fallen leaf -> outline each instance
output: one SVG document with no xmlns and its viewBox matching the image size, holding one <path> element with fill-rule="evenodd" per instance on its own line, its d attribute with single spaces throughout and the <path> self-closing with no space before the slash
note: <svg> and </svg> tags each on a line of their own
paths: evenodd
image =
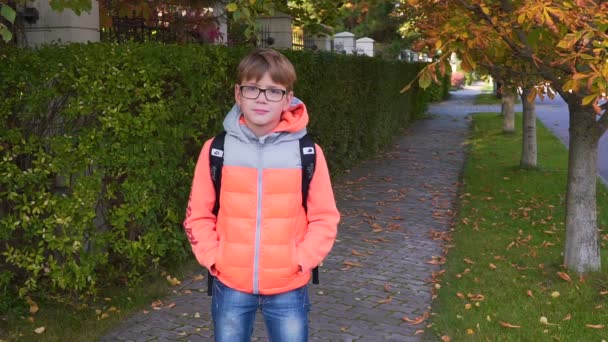
<svg viewBox="0 0 608 342">
<path fill-rule="evenodd" d="M 201 317 L 200 313 L 198 312 L 196 312 L 194 316 L 194 318 L 198 318 L 197 319 Z"/>
<path fill-rule="evenodd" d="M 201 274 L 198 275 L 194 277 L 193 276 L 193 281 L 200 281 L 204 279 L 204 276 Z"/>
<path fill-rule="evenodd" d="M 608 294 L 608 291 L 600 291 L 599 293 L 600 295 L 604 295 Z"/>
<path fill-rule="evenodd" d="M 470 294 L 470 293 L 466 296 L 472 301 L 477 301 L 475 302 L 483 301 L 485 300 L 485 296 L 481 294 Z"/>
<path fill-rule="evenodd" d="M 359 263 L 348 261 L 344 261 L 343 264 L 347 266 L 354 267 L 363 267 L 363 265 Z"/>
<path fill-rule="evenodd" d="M 352 248 L 351 253 L 352 255 L 359 256 L 367 256 L 366 254 L 359 252 L 353 249 Z"/>
<path fill-rule="evenodd" d="M 497 267 L 495 264 L 491 263 L 490 262 L 489 267 L 490 269 L 495 270 Z"/>
<path fill-rule="evenodd" d="M 424 333 L 424 330 L 416 330 L 414 334 L 415 335 L 421 334 Z"/>
<path fill-rule="evenodd" d="M 168 308 L 172 308 L 176 306 L 176 303 L 172 302 L 174 303 L 172 303 L 167 306 Z"/>
<path fill-rule="evenodd" d="M 468 304 L 465 304 L 465 310 L 467 310 L 471 309 L 472 305 L 470 303 L 466 303 Z"/>
<path fill-rule="evenodd" d="M 408 316 L 404 316 L 403 319 L 405 321 L 413 325 L 421 324 L 422 323 L 429 317 L 429 313 L 427 312 L 426 311 L 423 315 L 418 317 L 414 319 L 410 319 Z"/>
<path fill-rule="evenodd" d="M 105 319 L 110 317 L 111 316 L 107 313 L 103 313 L 100 317 L 100 319 Z"/>
<path fill-rule="evenodd" d="M 392 292 L 391 285 L 389 283 L 385 283 L 383 288 L 385 292 L 390 292 L 388 293 Z"/>
<path fill-rule="evenodd" d="M 46 327 L 41 326 L 43 327 L 39 327 L 34 330 L 35 333 L 40 334 L 44 333 L 46 329 L 44 328 Z"/>
<path fill-rule="evenodd" d="M 175 286 L 181 284 L 181 281 L 174 277 L 172 277 L 169 275 L 168 274 L 166 278 L 167 280 L 171 286 Z"/>
<path fill-rule="evenodd" d="M 465 297 L 465 295 L 459 292 L 455 295 L 459 298 L 464 299 Z"/>
<path fill-rule="evenodd" d="M 440 265 L 444 264 L 446 260 L 445 257 L 437 256 L 432 256 L 432 259 L 429 261 L 427 261 L 427 264 Z"/>
<path fill-rule="evenodd" d="M 451 338 L 447 335 L 443 335 L 441 338 L 442 341 L 445 342 L 450 342 L 451 340 Z"/>
<path fill-rule="evenodd" d="M 383 228 L 377 223 L 372 223 L 369 225 L 373 228 L 372 232 L 375 233 L 382 232 L 383 230 Z"/>
<path fill-rule="evenodd" d="M 588 328 L 597 329 L 603 329 L 605 326 L 602 324 L 595 324 L 597 325 L 589 324 L 584 325 Z"/>
<path fill-rule="evenodd" d="M 152 308 L 153 306 L 154 308 L 163 306 L 163 302 L 161 300 L 157 300 L 155 301 L 151 304 Z"/>
<path fill-rule="evenodd" d="M 571 320 L 572 317 L 570 313 L 569 313 L 561 320 Z"/>
<path fill-rule="evenodd" d="M 392 301 L 392 296 L 389 295 L 387 298 L 383 299 L 378 301 L 379 304 L 384 304 L 388 303 Z"/>
<path fill-rule="evenodd" d="M 570 283 L 572 282 L 572 280 L 568 274 L 561 272 L 557 272 L 557 275 L 564 280 Z"/>
<path fill-rule="evenodd" d="M 471 260 L 467 258 L 463 259 L 464 262 L 468 264 L 473 264 L 475 263 Z"/>
<path fill-rule="evenodd" d="M 502 327 L 509 328 L 519 328 L 522 326 L 516 325 L 514 325 L 510 323 L 499 321 L 499 323 Z"/>
<path fill-rule="evenodd" d="M 557 291 L 555 291 L 551 293 L 551 297 L 556 298 L 560 296 L 560 293 Z"/>
<path fill-rule="evenodd" d="M 27 298 L 26 296 L 26 301 L 30 306 L 29 312 L 32 314 L 34 314 L 38 312 L 39 310 L 39 308 L 36 302 L 34 301 L 28 296 Z"/>
<path fill-rule="evenodd" d="M 533 294 L 531 290 L 527 290 L 527 292 L 526 292 L 528 296 L 534 298 Z"/>
</svg>

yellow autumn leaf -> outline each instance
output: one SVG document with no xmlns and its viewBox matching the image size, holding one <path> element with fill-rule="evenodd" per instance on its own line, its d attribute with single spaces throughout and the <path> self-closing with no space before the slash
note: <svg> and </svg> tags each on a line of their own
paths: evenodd
<svg viewBox="0 0 608 342">
<path fill-rule="evenodd" d="M 435 48 L 437 49 L 441 49 L 441 48 L 443 44 L 444 43 L 440 40 L 437 40 L 435 43 Z"/>
<path fill-rule="evenodd" d="M 235 3 L 229 3 L 226 7 L 227 11 L 230 12 L 234 12 L 238 10 L 238 5 Z"/>
<path fill-rule="evenodd" d="M 486 15 L 490 15 L 490 11 L 488 7 L 483 4 L 480 5 L 480 6 L 482 10 L 482 12 Z"/>
<path fill-rule="evenodd" d="M 39 327 L 35 329 L 34 330 L 35 333 L 40 334 L 44 333 L 46 329 L 45 328 L 44 326 L 40 327 Z"/>
<path fill-rule="evenodd" d="M 169 275 L 168 274 L 166 278 L 167 280 L 171 286 L 175 286 L 181 284 L 181 281 L 174 277 L 172 277 Z"/>
<path fill-rule="evenodd" d="M 587 328 L 596 329 L 603 329 L 605 326 L 602 324 L 587 324 L 585 325 Z"/>
<path fill-rule="evenodd" d="M 597 96 L 596 94 L 592 94 L 592 95 L 585 96 L 582 100 L 582 105 L 589 105 Z"/>
</svg>

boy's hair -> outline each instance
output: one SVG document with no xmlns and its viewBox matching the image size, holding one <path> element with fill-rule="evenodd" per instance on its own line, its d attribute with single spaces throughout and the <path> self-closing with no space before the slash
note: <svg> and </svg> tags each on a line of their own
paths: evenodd
<svg viewBox="0 0 608 342">
<path fill-rule="evenodd" d="M 258 48 L 242 59 L 237 68 L 237 83 L 239 84 L 246 80 L 260 80 L 267 71 L 273 82 L 283 85 L 289 91 L 291 91 L 296 80 L 296 72 L 291 62 L 282 54 L 276 50 L 265 48 Z"/>
</svg>

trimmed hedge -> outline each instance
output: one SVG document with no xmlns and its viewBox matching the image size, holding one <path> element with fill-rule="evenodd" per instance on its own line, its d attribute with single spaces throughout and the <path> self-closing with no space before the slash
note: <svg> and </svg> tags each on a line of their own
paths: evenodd
<svg viewBox="0 0 608 342">
<path fill-rule="evenodd" d="M 35 50 L 4 48 L 0 53 L 0 178 L 0 310 L 5 311 L 15 294 L 57 296 L 95 294 L 99 288 L 111 284 L 136 284 L 150 268 L 182 261 L 190 256 L 189 247 L 181 227 L 194 165 L 203 142 L 220 130 L 224 115 L 233 104 L 233 89 L 237 63 L 248 51 L 215 46 L 190 46 L 149 44 L 117 45 L 99 44 L 51 46 Z M 398 91 L 421 69 L 421 65 L 333 54 L 285 51 L 296 67 L 299 79 L 295 88 L 296 96 L 304 100 L 311 115 L 309 130 L 324 149 L 333 172 L 339 172 L 387 145 L 399 130 L 425 111 L 428 100 L 445 97 L 449 79 L 431 91 L 413 90 L 402 95 Z"/>
</svg>

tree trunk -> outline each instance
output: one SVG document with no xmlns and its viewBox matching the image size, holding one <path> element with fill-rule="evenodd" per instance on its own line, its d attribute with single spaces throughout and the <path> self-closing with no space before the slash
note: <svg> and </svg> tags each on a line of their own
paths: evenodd
<svg viewBox="0 0 608 342">
<path fill-rule="evenodd" d="M 601 265 L 599 239 L 596 205 L 596 187 L 597 175 L 598 143 L 600 136 L 600 131 L 595 119 L 595 114 L 590 106 L 584 107 L 580 105 L 580 98 L 574 97 L 574 99 L 568 102 L 570 112 L 568 182 L 566 210 L 566 235 L 564 259 L 564 263 L 567 268 L 580 274 L 592 271 L 600 271 Z"/>
<path fill-rule="evenodd" d="M 533 97 L 530 101 L 529 96 L 532 90 L 529 88 L 524 88 L 521 95 L 521 99 L 523 108 L 523 120 L 522 131 L 523 135 L 522 140 L 522 151 L 520 165 L 523 168 L 537 168 L 537 137 L 535 104 L 535 100 Z"/>
<path fill-rule="evenodd" d="M 515 133 L 515 122 L 514 107 L 515 97 L 514 93 L 512 89 L 508 88 L 503 85 L 502 89 L 501 106 L 501 111 L 504 119 L 503 126 L 503 132 L 511 134 Z"/>
</svg>

